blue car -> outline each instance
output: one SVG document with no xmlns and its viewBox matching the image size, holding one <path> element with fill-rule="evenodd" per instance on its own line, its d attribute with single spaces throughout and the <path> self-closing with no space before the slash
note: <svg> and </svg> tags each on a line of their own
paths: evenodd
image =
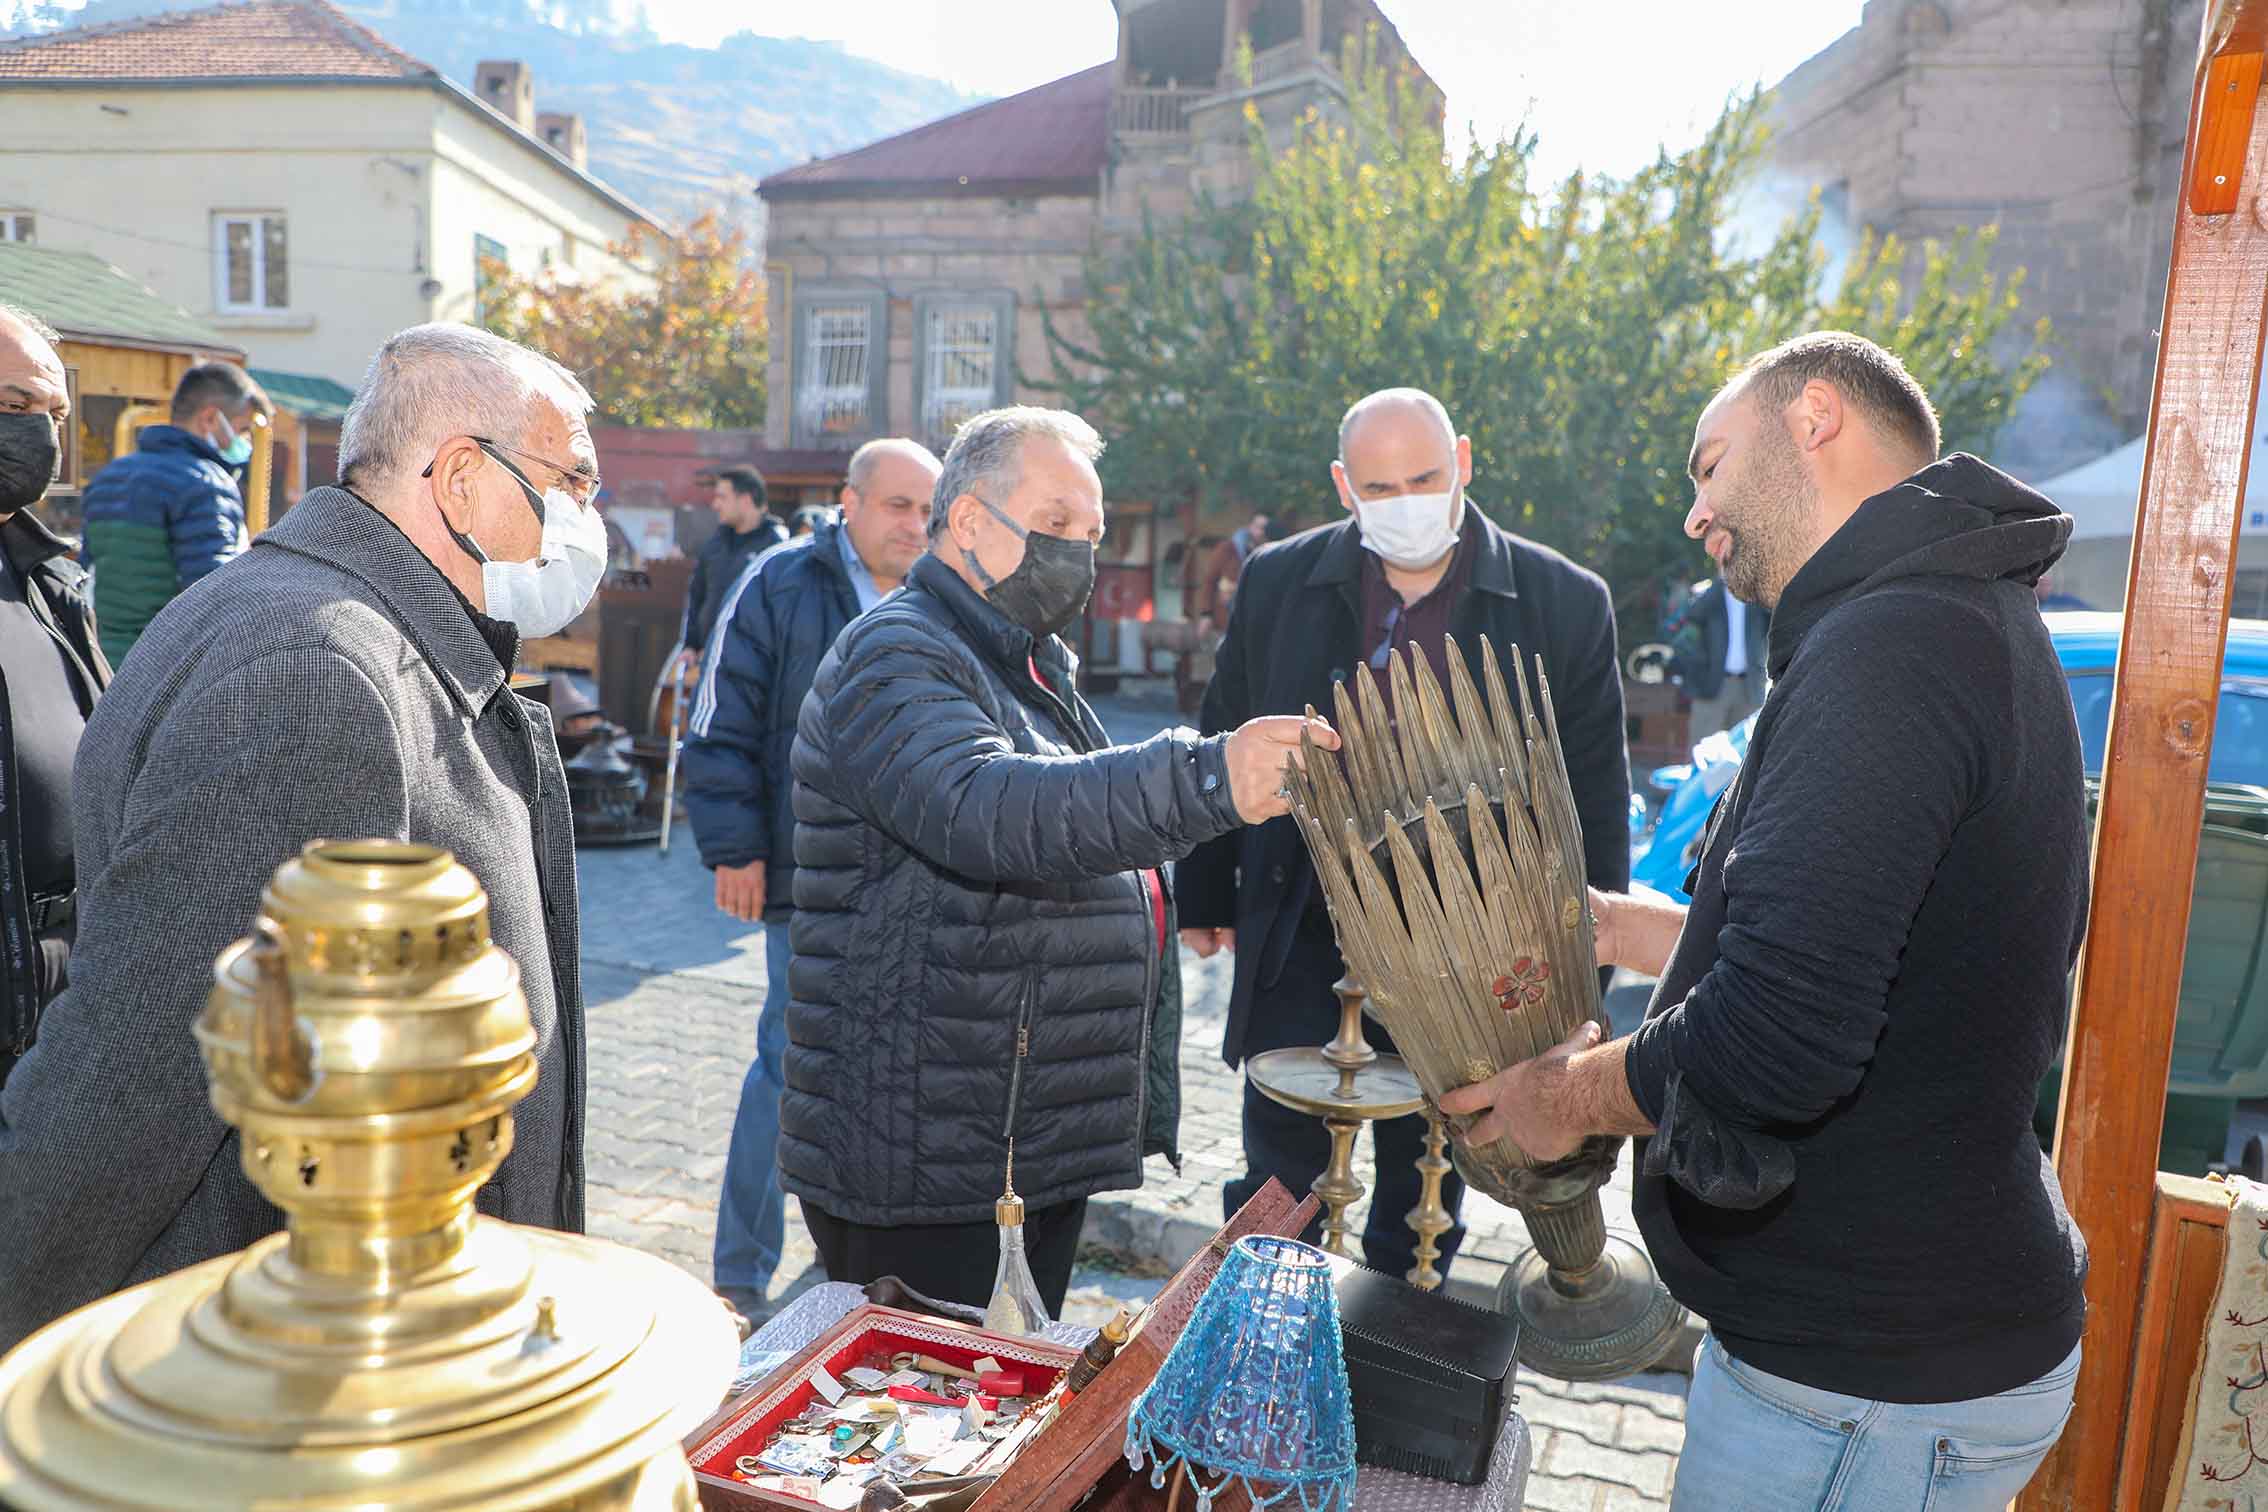
<svg viewBox="0 0 2268 1512">
<path fill-rule="evenodd" d="M 2229 1123 L 2239 1100 L 2268 1097 L 2268 817 L 2268 621 L 2230 621 L 2214 739 L 2208 762 L 2206 806 L 2180 996 L 2162 1168 L 2199 1174 L 2223 1161 Z M 1691 763 L 1657 770 L 1651 782 L 1666 797 L 1650 829 L 1633 835 L 1633 882 L 1686 902 L 1685 885 L 1716 798 L 1733 779 L 1753 728 L 1753 717 L 1696 745 Z M 2121 615 L 2091 612 L 2053 612 L 2044 618 L 2069 683 L 2081 741 L 2091 805 L 2098 792 L 2108 729 Z M 2268 1163 L 2268 1152 L 2256 1138 L 2238 1164 L 2256 1177 Z M 2052 1073 L 2042 1095 L 2042 1131 L 2052 1130 L 2057 1077 Z"/>
</svg>

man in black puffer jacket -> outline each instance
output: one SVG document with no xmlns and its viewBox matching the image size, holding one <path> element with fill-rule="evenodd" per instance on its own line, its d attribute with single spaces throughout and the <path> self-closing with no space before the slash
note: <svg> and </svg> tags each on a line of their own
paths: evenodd
<svg viewBox="0 0 2268 1512">
<path fill-rule="evenodd" d="M 709 646 L 684 756 L 687 811 L 705 864 L 714 870 L 716 906 L 739 920 L 764 924 L 767 988 L 757 1024 L 757 1052 L 743 1081 L 720 1197 L 713 1260 L 715 1289 L 745 1315 L 759 1317 L 785 1242 L 785 1205 L 778 1174 L 779 1109 L 784 1073 L 794 830 L 789 758 L 799 712 L 822 660 L 845 625 L 897 588 L 922 553 L 940 463 L 925 447 L 906 439 L 877 439 L 858 448 L 847 465 L 843 517 L 750 563 L 727 595 Z"/>
<path fill-rule="evenodd" d="M 798 825 L 781 1166 L 831 1278 L 863 1282 L 891 1273 L 932 1296 L 982 1306 L 999 1258 L 994 1216 L 1012 1143 L 1032 1268 L 1051 1312 L 1062 1305 L 1088 1196 L 1140 1185 L 1145 1154 L 1171 1153 L 1178 1108 L 1178 966 L 1161 867 L 1228 829 L 1287 812 L 1280 776 L 1300 737 L 1300 717 L 1261 719 L 1209 740 L 1176 728 L 1134 746 L 1113 747 L 1075 687 L 1076 660 L 1058 636 L 1086 605 L 1103 525 L 1098 436 L 1076 415 L 1015 407 L 974 417 L 958 431 L 936 490 L 928 554 L 914 565 L 905 590 L 849 625 L 820 669 L 802 711 L 792 759 Z"/>
<path fill-rule="evenodd" d="M 1675 1511 L 1807 1512 L 1824 1505 L 1997 1512 L 2020 1492 L 2063 1428 L 2079 1367 L 2086 1251 L 2031 1128 L 2037 1086 L 2064 1038 L 2065 984 L 2084 933 L 2088 848 L 2080 748 L 2070 696 L 2032 587 L 2063 552 L 2072 520 L 2030 489 L 1969 455 L 1937 459 L 1938 425 L 1925 396 L 1895 358 L 1861 337 L 1821 332 L 1763 354 L 1702 415 L 1691 460 L 1698 498 L 1687 521 L 1741 599 L 1770 608 L 1769 689 L 1739 774 L 1717 803 L 1693 880 L 1691 909 L 1598 895 L 1600 957 L 1659 976 L 1647 1022 L 1631 1037 L 1601 1045 L 1594 1024 L 1537 1058 L 1440 1099 L 1450 1114 L 1491 1113 L 1465 1135 L 1476 1142 L 1508 1134 L 1535 1158 L 1554 1159 L 1593 1131 L 1646 1135 L 1632 1206 L 1667 1287 L 1712 1324 L 1693 1376 Z"/>
</svg>

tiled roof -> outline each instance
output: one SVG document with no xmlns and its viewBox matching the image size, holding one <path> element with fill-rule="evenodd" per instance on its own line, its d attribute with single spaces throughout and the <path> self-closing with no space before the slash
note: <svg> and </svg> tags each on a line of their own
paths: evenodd
<svg viewBox="0 0 2268 1512">
<path fill-rule="evenodd" d="M 1018 188 L 1089 186 L 1099 179 L 1107 160 L 1113 65 L 1106 63 L 1009 97 L 985 104 L 852 151 L 773 174 L 762 181 L 759 192 L 768 199 L 868 193 L 996 193 Z"/>
<path fill-rule="evenodd" d="M 312 78 L 430 78 L 436 70 L 394 47 L 323 0 L 253 0 L 79 28 L 0 43 L 0 83 L 181 79 Z"/>
<path fill-rule="evenodd" d="M 164 349 L 241 357 L 243 353 L 232 341 L 94 255 L 10 242 L 0 244 L 0 301 L 25 309 L 59 331 L 66 339 L 111 340 Z"/>
<path fill-rule="evenodd" d="M 325 377 L 258 368 L 247 368 L 247 372 L 279 407 L 304 419 L 318 421 L 341 421 L 355 397 L 354 390 Z"/>
</svg>

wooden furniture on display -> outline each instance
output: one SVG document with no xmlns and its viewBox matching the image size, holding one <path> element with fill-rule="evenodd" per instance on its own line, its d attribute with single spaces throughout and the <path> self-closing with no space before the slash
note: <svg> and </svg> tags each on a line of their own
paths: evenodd
<svg viewBox="0 0 2268 1512">
<path fill-rule="evenodd" d="M 2090 1247 L 2089 1318 L 2074 1410 L 2056 1448 L 2017 1504 L 2026 1512 L 2160 1508 L 2172 1459 L 2161 1428 L 2183 1394 L 2204 1333 L 2200 1285 L 2208 1296 L 2220 1262 L 2210 1202 L 2156 1168 L 2243 494 L 2251 447 L 2268 296 L 2268 125 L 2257 109 L 2268 36 L 2268 0 L 2216 0 L 2207 9 L 2192 102 L 2095 840 L 2092 927 L 2084 948 L 2066 1052 L 2055 1159 L 2067 1204 Z"/>
<path fill-rule="evenodd" d="M 647 723 L 664 666 L 678 646 L 694 563 L 688 558 L 652 559 L 636 570 L 609 573 L 597 601 L 597 698 L 607 719 L 643 737 L 656 733 Z"/>
</svg>

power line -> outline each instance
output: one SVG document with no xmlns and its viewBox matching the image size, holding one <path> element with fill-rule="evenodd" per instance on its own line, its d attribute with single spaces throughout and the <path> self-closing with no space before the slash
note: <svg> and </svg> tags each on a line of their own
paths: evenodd
<svg viewBox="0 0 2268 1512">
<path fill-rule="evenodd" d="M 214 249 L 210 244 L 181 240 L 93 222 L 33 205 L 27 207 L 36 217 L 103 233 L 155 244 L 189 250 L 210 256 Z M 287 266 L 384 275 L 417 273 L 416 268 L 386 267 L 333 262 L 300 256 L 287 251 Z"/>
</svg>

